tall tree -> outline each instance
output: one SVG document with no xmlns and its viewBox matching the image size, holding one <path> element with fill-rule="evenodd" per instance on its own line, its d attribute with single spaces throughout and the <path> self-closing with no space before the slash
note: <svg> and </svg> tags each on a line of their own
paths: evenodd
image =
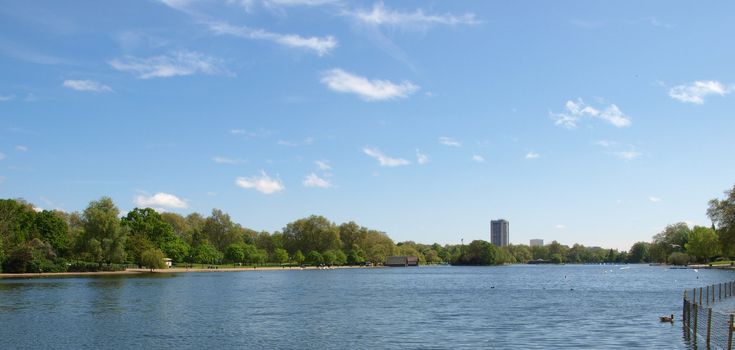
<svg viewBox="0 0 735 350">
<path fill-rule="evenodd" d="M 695 226 L 693 229 L 688 242 L 686 245 L 687 253 L 701 261 L 708 262 L 711 257 L 718 255 L 720 251 L 720 247 L 717 235 L 716 235 L 715 231 L 710 228 L 699 226 Z"/>
<path fill-rule="evenodd" d="M 295 252 L 297 250 L 323 252 L 334 249 L 339 249 L 341 245 L 338 228 L 331 222 L 322 216 L 310 216 L 310 217 L 298 220 L 288 224 L 283 230 L 283 242 L 286 249 L 291 252 Z"/>
<path fill-rule="evenodd" d="M 735 184 L 732 189 L 725 191 L 725 198 L 721 200 L 719 199 L 713 199 L 709 201 L 709 206 L 707 213 L 716 228 L 720 243 L 722 252 L 725 256 L 730 257 L 735 254 Z"/>
<path fill-rule="evenodd" d="M 84 234 L 87 245 L 86 250 L 90 257 L 94 258 L 98 263 L 122 263 L 125 259 L 125 243 L 127 230 L 121 226 L 119 216 L 119 210 L 114 204 L 110 197 L 103 197 L 99 200 L 90 202 L 89 206 L 84 210 L 83 215 Z"/>
</svg>

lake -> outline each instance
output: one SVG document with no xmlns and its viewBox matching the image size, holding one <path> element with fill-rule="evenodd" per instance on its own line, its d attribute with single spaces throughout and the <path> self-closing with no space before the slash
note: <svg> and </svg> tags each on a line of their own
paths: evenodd
<svg viewBox="0 0 735 350">
<path fill-rule="evenodd" d="M 715 270 L 679 270 L 641 265 L 586 265 L 540 266 L 515 265 L 495 267 L 448 267 L 220 272 L 116 276 L 19 279 L 0 280 L 0 349 L 203 349 L 212 348 L 285 349 L 436 349 L 457 348 L 538 349 L 561 348 L 577 349 L 686 348 L 681 327 L 682 293 L 684 289 L 733 280 L 735 272 Z M 678 318 L 674 325 L 659 322 L 658 316 L 672 314 Z"/>
</svg>

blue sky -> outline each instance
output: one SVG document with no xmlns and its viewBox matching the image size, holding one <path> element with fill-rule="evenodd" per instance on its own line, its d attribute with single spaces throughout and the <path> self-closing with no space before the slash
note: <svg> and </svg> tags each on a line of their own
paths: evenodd
<svg viewBox="0 0 735 350">
<path fill-rule="evenodd" d="M 733 158 L 735 90 L 734 2 L 693 2 L 513 1 L 347 2 L 336 0 L 147 1 L 0 1 L 0 198 L 22 197 L 43 209 L 82 210 L 90 201 L 109 194 L 123 211 L 142 205 L 184 214 L 221 208 L 246 227 L 274 232 L 293 220 L 316 213 L 338 222 L 350 220 L 385 231 L 396 240 L 448 243 L 489 238 L 489 220 L 503 217 L 510 221 L 512 243 L 526 243 L 532 238 L 627 249 L 634 241 L 647 240 L 667 224 L 680 221 L 710 225 L 705 213 L 708 199 L 718 197 L 735 183 Z"/>
</svg>

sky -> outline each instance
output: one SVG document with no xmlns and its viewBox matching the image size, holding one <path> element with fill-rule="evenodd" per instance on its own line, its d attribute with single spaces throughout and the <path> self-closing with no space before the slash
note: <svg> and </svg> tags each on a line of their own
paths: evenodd
<svg viewBox="0 0 735 350">
<path fill-rule="evenodd" d="M 185 214 L 222 209 L 244 227 L 274 232 L 292 221 L 315 213 L 338 223 L 350 221 L 388 233 L 395 241 L 452 243 L 490 238 L 490 220 L 504 218 L 510 222 L 510 242 L 527 244 L 533 238 L 627 250 L 636 241 L 648 241 L 668 224 L 679 222 L 709 226 L 707 202 L 735 185 L 735 117 L 735 21 L 732 1 L 563 1 L 469 1 L 208 0 L 80 1 L 0 1 L 0 198 L 24 198 L 39 208 L 82 211 L 90 201 L 109 195 L 123 212 L 139 206 Z"/>
</svg>

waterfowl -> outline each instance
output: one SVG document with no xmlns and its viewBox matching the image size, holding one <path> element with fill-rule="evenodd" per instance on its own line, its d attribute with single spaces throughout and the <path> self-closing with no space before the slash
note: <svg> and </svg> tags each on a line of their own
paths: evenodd
<svg viewBox="0 0 735 350">
<path fill-rule="evenodd" d="M 672 314 L 669 316 L 661 316 L 660 319 L 661 322 L 668 322 L 673 323 L 674 321 L 674 315 Z"/>
</svg>

